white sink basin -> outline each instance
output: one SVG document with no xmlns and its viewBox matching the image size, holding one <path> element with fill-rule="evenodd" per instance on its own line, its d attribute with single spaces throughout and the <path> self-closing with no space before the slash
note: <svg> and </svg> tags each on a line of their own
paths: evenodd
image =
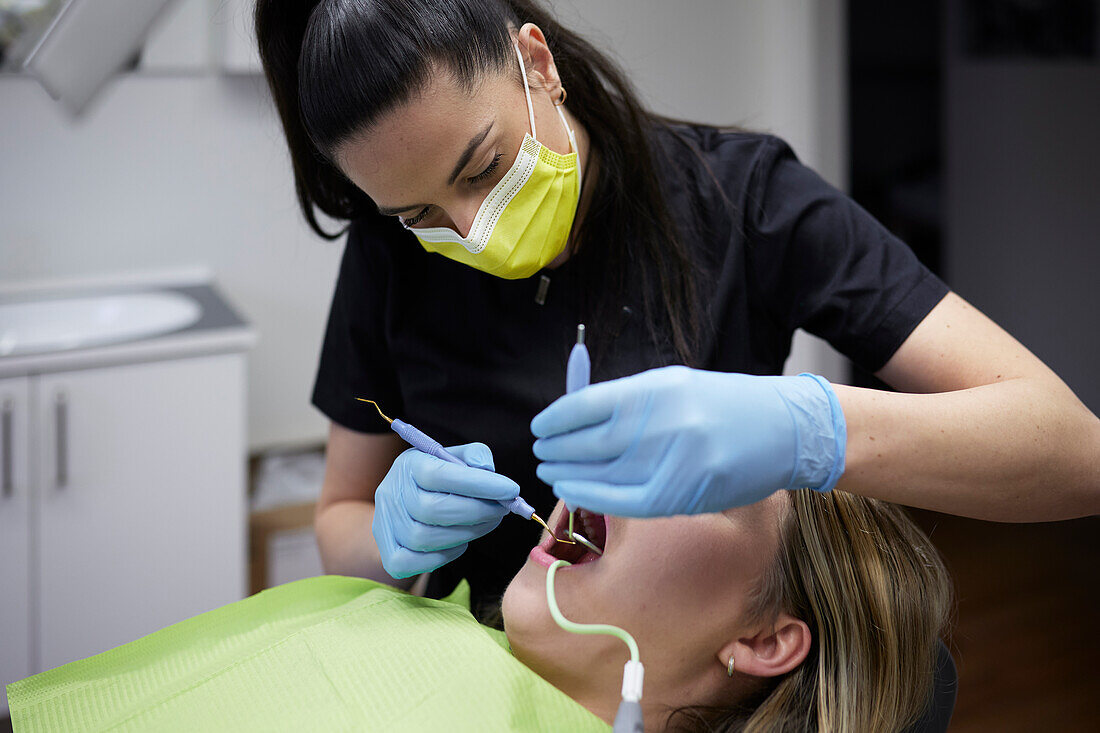
<svg viewBox="0 0 1100 733">
<path fill-rule="evenodd" d="M 8 303 L 0 303 L 0 356 L 65 350 L 132 340 L 185 328 L 198 320 L 202 309 L 193 299 L 177 293 L 153 292 Z"/>
</svg>

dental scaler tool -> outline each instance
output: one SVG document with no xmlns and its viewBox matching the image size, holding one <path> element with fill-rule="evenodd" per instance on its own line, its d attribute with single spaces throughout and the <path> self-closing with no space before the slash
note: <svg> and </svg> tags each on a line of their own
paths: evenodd
<svg viewBox="0 0 1100 733">
<path fill-rule="evenodd" d="M 590 384 L 590 373 L 591 365 L 589 353 L 585 345 L 585 328 L 584 324 L 578 324 L 577 329 L 576 342 L 571 351 L 567 364 L 566 393 L 572 393 Z M 565 508 L 569 511 L 568 536 L 601 557 L 603 552 L 596 546 L 581 535 L 573 531 L 576 508 L 567 504 Z"/>
<path fill-rule="evenodd" d="M 381 411 L 380 407 L 375 401 L 362 398 L 355 399 L 374 405 L 380 416 L 390 424 L 392 430 L 413 447 L 442 460 L 460 465 L 467 465 L 462 460 L 450 453 L 437 441 L 415 427 L 399 419 L 390 418 Z M 518 496 L 511 501 L 500 500 L 501 506 L 522 517 L 536 522 L 546 529 L 553 537 L 553 532 L 547 524 L 522 497 Z"/>
</svg>

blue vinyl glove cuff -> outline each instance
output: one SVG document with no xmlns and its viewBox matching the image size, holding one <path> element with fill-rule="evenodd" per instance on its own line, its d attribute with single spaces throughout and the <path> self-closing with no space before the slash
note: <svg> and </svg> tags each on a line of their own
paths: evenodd
<svg viewBox="0 0 1100 733">
<path fill-rule="evenodd" d="M 798 377 L 807 377 L 816 384 L 803 383 L 798 386 L 800 400 L 787 400 L 798 428 L 799 443 L 796 473 L 789 484 L 789 488 L 805 487 L 824 492 L 831 491 L 839 480 L 845 468 L 846 446 L 846 422 L 837 397 L 830 383 L 821 376 L 802 372 Z"/>
</svg>

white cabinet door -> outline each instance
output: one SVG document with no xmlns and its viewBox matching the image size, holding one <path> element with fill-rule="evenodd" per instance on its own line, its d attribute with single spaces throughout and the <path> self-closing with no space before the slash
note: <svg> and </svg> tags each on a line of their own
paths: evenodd
<svg viewBox="0 0 1100 733">
<path fill-rule="evenodd" d="M 39 483 L 41 507 L 38 520 L 40 626 L 37 631 L 41 666 L 45 669 L 95 654 L 194 615 L 245 596 L 245 497 L 244 355 L 221 355 L 40 376 L 36 381 Z"/>
<path fill-rule="evenodd" d="M 30 572 L 29 541 L 30 483 L 28 474 L 29 398 L 29 380 L 25 378 L 0 379 L 0 715 L 7 715 L 6 685 L 32 674 L 30 642 Z"/>
</svg>

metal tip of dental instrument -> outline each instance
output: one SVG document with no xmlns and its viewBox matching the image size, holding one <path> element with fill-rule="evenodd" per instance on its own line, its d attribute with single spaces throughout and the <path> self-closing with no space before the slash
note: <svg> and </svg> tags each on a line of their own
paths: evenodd
<svg viewBox="0 0 1100 733">
<path fill-rule="evenodd" d="M 567 534 L 573 540 L 562 540 L 555 537 L 559 541 L 574 544 L 580 543 L 597 555 L 602 556 L 602 551 L 582 535 L 574 531 L 574 520 L 575 510 L 570 510 L 569 515 Z"/>
<path fill-rule="evenodd" d="M 544 520 L 535 513 L 532 513 L 530 517 L 531 520 L 536 522 L 542 526 L 549 534 L 552 539 L 556 542 L 560 542 L 568 544 L 576 544 L 576 541 L 563 539 L 558 537 Z"/>
<path fill-rule="evenodd" d="M 589 550 L 599 556 L 602 556 L 602 550 L 591 542 L 586 538 L 578 533 L 574 532 L 572 534 L 573 539 L 581 544 Z"/>
<path fill-rule="evenodd" d="M 577 333 L 576 344 L 580 345 L 584 345 L 585 339 L 585 328 L 584 324 L 578 324 L 577 329 Z"/>
<path fill-rule="evenodd" d="M 531 520 L 536 522 L 553 535 L 552 531 L 544 520 L 535 513 L 532 513 L 530 517 Z"/>
<path fill-rule="evenodd" d="M 366 402 L 372 404 L 376 409 L 381 417 L 389 423 L 392 424 L 393 420 L 385 415 L 381 410 L 379 405 L 375 401 L 367 399 L 357 397 L 356 400 Z"/>
</svg>

